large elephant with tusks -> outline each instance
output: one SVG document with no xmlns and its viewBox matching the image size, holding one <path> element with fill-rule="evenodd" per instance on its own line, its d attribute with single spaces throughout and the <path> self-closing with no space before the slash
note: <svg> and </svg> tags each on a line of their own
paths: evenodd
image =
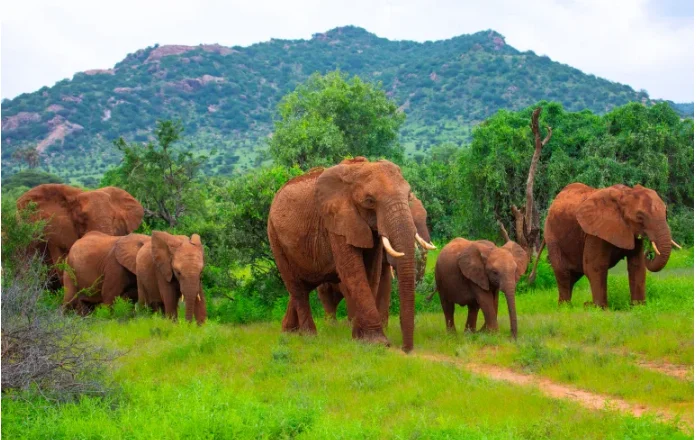
<svg viewBox="0 0 696 440">
<path fill-rule="evenodd" d="M 403 339 L 403 351 L 410 352 L 413 347 L 415 276 L 415 245 L 417 233 L 409 205 L 410 186 L 394 163 L 384 160 L 369 162 L 366 158 L 358 157 L 326 169 L 316 169 L 291 180 L 277 192 L 271 205 L 268 223 L 268 234 L 272 251 L 283 281 L 290 294 L 290 301 L 282 325 L 283 331 L 299 331 L 315 334 L 316 328 L 310 311 L 309 294 L 319 285 L 328 282 L 342 282 L 345 295 L 355 310 L 353 322 L 353 337 L 384 344 L 390 344 L 384 333 L 377 303 L 373 300 L 385 267 L 382 263 L 384 250 L 395 258 L 400 300 L 400 320 Z"/>
</svg>

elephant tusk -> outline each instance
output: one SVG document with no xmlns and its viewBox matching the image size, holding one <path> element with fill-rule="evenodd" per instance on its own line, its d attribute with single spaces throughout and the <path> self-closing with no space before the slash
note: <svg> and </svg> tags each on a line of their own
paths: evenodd
<svg viewBox="0 0 696 440">
<path fill-rule="evenodd" d="M 661 255 L 657 248 L 657 247 L 654 241 L 651 241 L 652 247 L 655 252 L 658 256 Z"/>
<path fill-rule="evenodd" d="M 382 241 L 384 246 L 387 253 L 393 257 L 398 258 L 403 257 L 405 254 L 401 252 L 397 252 L 391 245 L 390 241 L 389 240 L 386 236 L 382 236 Z"/>
<path fill-rule="evenodd" d="M 200 294 L 197 294 L 197 298 L 196 296 L 197 301 L 201 301 L 201 299 Z"/>
<path fill-rule="evenodd" d="M 673 240 L 671 240 L 672 245 L 673 245 L 679 249 L 682 249 L 682 247 Z"/>
<path fill-rule="evenodd" d="M 430 243 L 426 242 L 417 232 L 415 236 L 416 241 L 424 248 L 428 250 L 433 250 L 437 249 L 435 246 Z"/>
<path fill-rule="evenodd" d="M 394 268 L 391 265 L 390 268 L 392 278 L 395 278 Z"/>
</svg>

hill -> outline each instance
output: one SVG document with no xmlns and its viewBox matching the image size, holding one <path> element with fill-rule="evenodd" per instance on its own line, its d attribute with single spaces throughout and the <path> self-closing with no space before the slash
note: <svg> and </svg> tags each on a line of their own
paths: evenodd
<svg viewBox="0 0 696 440">
<path fill-rule="evenodd" d="M 491 30 L 434 42 L 391 41 L 350 25 L 314 35 L 308 40 L 276 40 L 243 47 L 226 47 L 215 44 L 194 46 L 173 45 L 148 47 L 131 54 L 112 68 L 77 72 L 73 78 L 2 102 L 2 167 L 6 176 L 18 171 L 18 161 L 11 155 L 20 148 L 36 148 L 45 169 L 75 183 L 93 184 L 108 166 L 118 161 L 118 152 L 111 144 L 119 135 L 134 141 L 148 141 L 157 119 L 182 119 L 186 128 L 185 134 L 198 150 L 217 150 L 206 169 L 207 174 L 226 174 L 258 165 L 264 158 L 265 139 L 271 132 L 276 103 L 312 73 L 341 69 L 370 81 L 378 81 L 408 116 L 400 137 L 410 155 L 446 141 L 460 144 L 469 138 L 471 127 L 500 109 L 520 109 L 543 99 L 561 102 L 570 111 L 586 109 L 600 114 L 633 100 L 653 104 L 645 91 L 635 92 L 631 87 L 598 78 L 529 51 L 523 53 L 506 44 L 503 35 Z M 693 114 L 693 105 L 685 104 L 681 110 Z"/>
</svg>

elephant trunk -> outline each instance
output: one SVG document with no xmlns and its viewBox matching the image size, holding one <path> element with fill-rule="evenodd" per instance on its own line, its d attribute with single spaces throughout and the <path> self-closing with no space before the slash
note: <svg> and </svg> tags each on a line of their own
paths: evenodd
<svg viewBox="0 0 696 440">
<path fill-rule="evenodd" d="M 646 268 L 652 272 L 657 272 L 663 269 L 667 263 L 671 254 L 672 242 L 671 233 L 666 221 L 654 235 L 649 233 L 647 234 L 650 240 L 655 242 L 659 255 L 657 253 L 651 261 L 646 258 Z"/>
<path fill-rule="evenodd" d="M 414 317 L 415 301 L 415 248 L 414 244 L 416 230 L 407 203 L 402 206 L 394 206 L 392 213 L 387 219 L 389 237 L 397 250 L 406 254 L 396 260 L 396 264 L 400 306 L 400 322 L 403 341 L 402 350 L 407 353 L 413 349 Z"/>
<path fill-rule="evenodd" d="M 517 337 L 517 318 L 516 314 L 515 293 L 515 288 L 514 283 L 512 286 L 508 286 L 505 290 L 503 290 L 507 302 L 510 322 L 510 327 L 512 336 L 515 340 Z"/>
<path fill-rule="evenodd" d="M 186 309 L 185 314 L 186 320 L 190 322 L 192 320 L 195 310 L 197 298 L 199 294 L 199 289 L 200 284 L 198 280 L 192 281 L 187 281 L 181 284 L 181 289 L 184 299 Z"/>
</svg>

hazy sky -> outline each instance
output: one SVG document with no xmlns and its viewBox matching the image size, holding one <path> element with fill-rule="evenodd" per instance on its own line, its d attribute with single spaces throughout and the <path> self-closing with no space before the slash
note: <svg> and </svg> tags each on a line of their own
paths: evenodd
<svg viewBox="0 0 696 440">
<path fill-rule="evenodd" d="M 310 38 L 312 34 L 348 24 L 359 26 L 381 37 L 421 41 L 445 39 L 492 28 L 504 35 L 508 44 L 522 51 L 529 50 L 604 78 L 628 84 L 637 90 L 646 89 L 653 98 L 670 99 L 679 102 L 694 101 L 694 9 L 692 0 L 495 0 L 477 1 L 455 0 L 354 0 L 334 3 L 318 0 L 279 1 L 259 0 L 238 2 L 205 0 L 193 1 L 121 0 L 117 1 L 79 0 L 42 1 L 32 0 L 6 0 L 2 6 L 1 53 L 1 96 L 7 98 L 33 91 L 87 69 L 111 67 L 130 53 L 150 45 L 214 43 L 245 46 L 274 38 L 287 39 Z"/>
</svg>

